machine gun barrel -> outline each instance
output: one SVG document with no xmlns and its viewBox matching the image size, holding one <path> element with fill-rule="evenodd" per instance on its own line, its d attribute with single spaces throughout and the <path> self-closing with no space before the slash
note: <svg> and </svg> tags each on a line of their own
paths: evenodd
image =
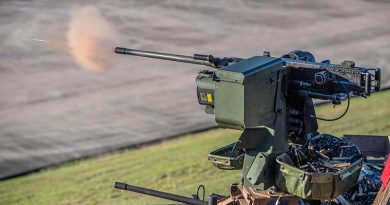
<svg viewBox="0 0 390 205">
<path fill-rule="evenodd" d="M 210 55 L 204 55 L 196 54 L 193 56 L 189 56 L 172 54 L 155 52 L 139 50 L 132 49 L 120 47 L 116 47 L 115 49 L 115 53 L 120 54 L 132 55 L 137 56 L 152 58 L 160 59 L 165 60 L 181 62 L 195 64 L 204 65 L 208 66 L 215 67 L 214 63 L 212 61 L 213 57 Z"/>
<path fill-rule="evenodd" d="M 183 203 L 193 205 L 207 205 L 208 203 L 204 201 L 191 198 L 173 194 L 154 190 L 135 186 L 126 184 L 121 182 L 115 182 L 115 188 L 124 190 L 131 191 L 143 194 L 157 197 Z"/>
</svg>

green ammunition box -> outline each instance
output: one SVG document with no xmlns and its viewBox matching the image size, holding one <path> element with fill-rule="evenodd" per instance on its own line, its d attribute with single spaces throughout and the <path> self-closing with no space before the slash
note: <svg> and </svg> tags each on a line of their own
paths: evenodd
<svg viewBox="0 0 390 205">
<path fill-rule="evenodd" d="M 276 160 L 279 167 L 276 177 L 276 187 L 290 194 L 295 195 L 304 199 L 321 200 L 327 200 L 332 199 L 347 191 L 358 182 L 358 180 L 362 167 L 363 160 L 361 159 L 357 160 L 348 167 L 336 173 L 308 173 L 294 166 L 291 157 L 284 153 L 278 156 Z"/>
<path fill-rule="evenodd" d="M 215 119 L 221 128 L 230 128 L 242 130 L 248 127 L 253 127 L 267 125 L 272 125 L 275 115 L 275 99 L 277 84 L 282 82 L 278 82 L 278 73 L 283 66 L 283 61 L 279 58 L 268 57 L 262 56 L 256 56 L 223 68 L 213 72 L 204 71 L 199 73 L 196 79 L 197 86 L 198 102 L 203 105 L 206 105 L 206 112 L 210 114 L 215 114 Z"/>
<path fill-rule="evenodd" d="M 233 143 L 215 150 L 209 154 L 209 159 L 216 168 L 227 170 L 237 170 L 242 169 L 244 158 L 244 153 L 237 155 L 232 152 L 233 148 L 236 144 L 237 143 Z"/>
</svg>

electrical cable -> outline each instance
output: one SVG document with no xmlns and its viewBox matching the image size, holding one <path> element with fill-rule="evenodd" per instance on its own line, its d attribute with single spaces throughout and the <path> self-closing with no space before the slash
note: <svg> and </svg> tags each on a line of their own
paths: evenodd
<svg viewBox="0 0 390 205">
<path fill-rule="evenodd" d="M 345 86 L 344 84 L 343 86 L 343 84 L 339 82 L 340 85 L 342 85 L 347 95 L 347 106 L 343 114 L 336 118 L 330 119 L 323 118 L 319 117 L 316 117 L 316 119 L 324 121 L 335 121 L 340 119 L 345 116 L 349 109 L 350 105 L 350 98 L 349 93 Z"/>
</svg>

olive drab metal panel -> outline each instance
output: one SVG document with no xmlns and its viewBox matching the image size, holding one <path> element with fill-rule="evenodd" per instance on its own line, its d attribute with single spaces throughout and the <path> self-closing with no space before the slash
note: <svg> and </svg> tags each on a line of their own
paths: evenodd
<svg viewBox="0 0 390 205">
<path fill-rule="evenodd" d="M 283 63 L 280 58 L 276 58 L 260 56 L 256 56 L 226 67 L 215 72 L 216 81 L 215 86 L 215 118 L 220 127 L 240 129 L 244 129 L 247 127 L 252 127 L 272 124 L 275 115 L 274 112 L 276 90 L 278 73 L 276 72 L 283 68 Z"/>
</svg>

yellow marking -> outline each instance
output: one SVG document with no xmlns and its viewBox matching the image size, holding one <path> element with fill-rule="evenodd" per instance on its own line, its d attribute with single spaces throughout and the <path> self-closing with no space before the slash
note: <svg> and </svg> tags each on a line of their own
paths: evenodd
<svg viewBox="0 0 390 205">
<path fill-rule="evenodd" d="M 207 102 L 212 103 L 213 102 L 212 98 L 212 94 L 208 93 L 207 94 Z"/>
</svg>

